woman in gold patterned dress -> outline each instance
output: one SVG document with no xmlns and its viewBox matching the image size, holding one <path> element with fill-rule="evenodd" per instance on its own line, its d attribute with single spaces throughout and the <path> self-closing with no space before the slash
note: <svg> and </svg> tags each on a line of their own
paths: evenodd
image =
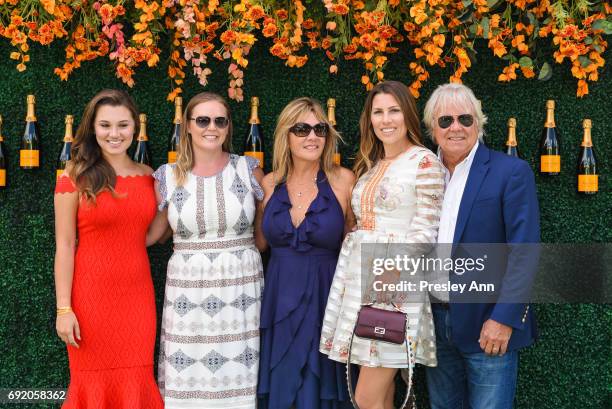
<svg viewBox="0 0 612 409">
<path fill-rule="evenodd" d="M 361 255 L 363 243 L 404 243 L 427 244 L 436 242 L 444 185 L 444 171 L 436 155 L 422 145 L 419 121 L 414 100 L 405 85 L 395 81 L 386 81 L 375 86 L 369 93 L 360 120 L 361 142 L 354 170 L 359 179 L 353 191 L 351 205 L 357 219 L 357 229 L 345 237 L 341 251 L 327 305 L 322 331 L 320 350 L 334 360 L 346 362 L 352 333 L 362 301 Z M 361 367 L 355 397 L 360 409 L 393 407 L 394 379 L 398 368 L 412 369 L 415 363 L 436 366 L 435 341 L 432 315 L 428 297 L 423 296 L 420 301 L 401 304 L 402 311 L 408 314 L 409 323 L 407 330 L 410 351 L 406 351 L 406 344 L 398 345 L 355 337 L 352 345 L 351 362 Z M 388 309 L 393 307 L 378 302 L 377 306 Z M 412 352 L 412 359 L 407 359 L 407 352 Z M 364 277 L 365 281 L 371 281 L 373 277 Z"/>
</svg>

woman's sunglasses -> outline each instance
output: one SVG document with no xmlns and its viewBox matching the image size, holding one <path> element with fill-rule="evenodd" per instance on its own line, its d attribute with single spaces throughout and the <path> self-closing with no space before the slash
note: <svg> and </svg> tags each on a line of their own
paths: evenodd
<svg viewBox="0 0 612 409">
<path fill-rule="evenodd" d="M 309 124 L 299 122 L 301 123 L 297 123 L 288 130 L 297 136 L 301 138 L 306 137 L 311 133 L 311 130 L 314 130 L 315 136 L 324 138 L 328 136 L 329 132 L 329 125 L 323 122 L 316 124 L 313 127 Z"/>
<path fill-rule="evenodd" d="M 223 116 L 219 117 L 212 118 L 208 116 L 198 116 L 194 118 L 190 118 L 190 120 L 193 120 L 199 128 L 206 129 L 210 124 L 213 120 L 216 127 L 222 129 L 226 128 L 229 124 L 229 119 Z"/>
<path fill-rule="evenodd" d="M 438 117 L 438 126 L 442 129 L 448 128 L 452 125 L 454 121 L 454 117 L 449 115 L 447 115 Z M 458 122 L 465 127 L 471 127 L 474 122 L 474 117 L 470 114 L 462 114 L 457 117 Z"/>
</svg>

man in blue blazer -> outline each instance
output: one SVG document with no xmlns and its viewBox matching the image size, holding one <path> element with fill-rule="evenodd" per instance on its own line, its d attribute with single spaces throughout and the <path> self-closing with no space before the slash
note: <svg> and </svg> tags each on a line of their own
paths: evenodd
<svg viewBox="0 0 612 409">
<path fill-rule="evenodd" d="M 523 243 L 539 243 L 540 237 L 538 204 L 533 172 L 525 161 L 491 150 L 481 141 L 486 120 L 479 102 L 469 88 L 460 84 L 445 84 L 435 90 L 425 106 L 424 122 L 438 148 L 438 154 L 446 169 L 446 188 L 440 220 L 438 243 L 506 243 L 510 246 Z M 435 409 L 469 408 L 476 409 L 504 409 L 513 407 L 518 369 L 518 349 L 531 345 L 537 336 L 535 319 L 525 299 L 512 298 L 519 293 L 529 293 L 537 267 L 537 262 L 526 262 L 517 251 L 509 251 L 503 263 L 496 303 L 454 303 L 452 293 L 448 304 L 434 299 L 432 303 L 436 334 L 438 366 L 426 369 L 431 406 Z"/>
</svg>

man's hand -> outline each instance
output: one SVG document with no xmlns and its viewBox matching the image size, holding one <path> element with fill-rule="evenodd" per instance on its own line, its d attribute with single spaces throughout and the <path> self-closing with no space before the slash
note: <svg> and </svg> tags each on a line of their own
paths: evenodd
<svg viewBox="0 0 612 409">
<path fill-rule="evenodd" d="M 512 327 L 500 323 L 492 319 L 488 319 L 483 325 L 480 335 L 479 341 L 481 349 L 488 355 L 503 355 L 506 353 L 508 345 L 513 329 Z"/>
</svg>

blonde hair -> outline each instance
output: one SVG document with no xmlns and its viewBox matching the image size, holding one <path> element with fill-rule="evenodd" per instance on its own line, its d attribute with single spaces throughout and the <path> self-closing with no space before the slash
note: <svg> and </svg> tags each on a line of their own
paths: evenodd
<svg viewBox="0 0 612 409">
<path fill-rule="evenodd" d="M 225 107 L 226 113 L 229 123 L 227 130 L 227 135 L 222 146 L 223 152 L 231 152 L 232 146 L 232 139 L 233 127 L 230 108 L 228 104 L 224 98 L 216 93 L 207 92 L 203 92 L 194 96 L 188 103 L 184 111 L 182 120 L 183 122 L 180 133 L 180 139 L 177 154 L 176 166 L 174 168 L 174 174 L 177 186 L 182 186 L 185 182 L 188 174 L 194 166 L 194 160 L 192 144 L 192 137 L 188 130 L 188 126 L 191 119 L 192 113 L 196 106 L 202 103 L 213 101 L 218 102 Z"/>
<path fill-rule="evenodd" d="M 472 90 L 463 84 L 451 83 L 441 85 L 434 91 L 425 105 L 423 121 L 427 129 L 427 133 L 435 144 L 433 130 L 437 117 L 446 106 L 450 104 L 455 104 L 468 108 L 474 116 L 478 130 L 478 137 L 482 143 L 484 132 L 484 126 L 487 122 L 487 118 L 482 111 L 481 103 L 475 96 Z"/>
<path fill-rule="evenodd" d="M 313 99 L 308 97 L 301 97 L 290 102 L 280 113 L 274 134 L 273 159 L 273 168 L 275 184 L 285 183 L 288 175 L 293 169 L 293 162 L 288 141 L 290 131 L 288 130 L 295 124 L 305 115 L 312 112 L 318 121 L 326 123 L 329 127 L 329 133 L 325 139 L 325 143 L 320 160 L 320 167 L 327 176 L 337 169 L 333 162 L 333 158 L 336 142 L 341 139 L 338 133 L 330 123 L 320 103 Z"/>
<path fill-rule="evenodd" d="M 407 130 L 407 139 L 414 145 L 423 146 L 421 135 L 419 117 L 414 99 L 408 90 L 407 86 L 397 81 L 384 81 L 376 85 L 368 94 L 360 119 L 360 144 L 353 169 L 356 176 L 358 178 L 372 168 L 380 159 L 384 158 L 384 148 L 383 144 L 376 136 L 371 122 L 372 106 L 374 97 L 379 94 L 388 94 L 393 96 L 396 100 L 402 112 Z"/>
</svg>

